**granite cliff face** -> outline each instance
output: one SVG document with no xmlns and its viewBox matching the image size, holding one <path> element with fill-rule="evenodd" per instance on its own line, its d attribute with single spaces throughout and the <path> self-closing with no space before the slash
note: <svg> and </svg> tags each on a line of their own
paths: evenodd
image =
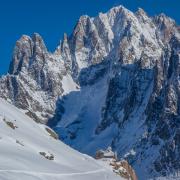
<svg viewBox="0 0 180 180">
<path fill-rule="evenodd" d="M 86 16 L 82 16 L 77 23 L 72 33 L 69 37 L 65 34 L 60 44 L 54 53 L 49 53 L 42 39 L 38 34 L 34 34 L 32 38 L 27 36 L 23 36 L 17 41 L 8 74 L 0 79 L 0 96 L 7 99 L 16 106 L 25 110 L 25 112 L 36 120 L 44 123 L 48 123 L 60 136 L 63 141 L 75 148 L 83 152 L 93 155 L 98 149 L 110 146 L 117 151 L 119 156 L 127 159 L 135 169 L 140 179 L 144 179 L 162 176 L 176 175 L 180 168 L 180 110 L 179 106 L 180 102 L 180 29 L 172 19 L 162 14 L 154 17 L 150 17 L 141 9 L 134 13 L 121 6 L 110 9 L 107 13 L 100 13 L 97 17 L 93 18 Z"/>
</svg>

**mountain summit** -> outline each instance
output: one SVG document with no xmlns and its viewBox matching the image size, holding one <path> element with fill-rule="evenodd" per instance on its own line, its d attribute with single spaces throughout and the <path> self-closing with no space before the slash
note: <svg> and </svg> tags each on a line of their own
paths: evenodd
<svg viewBox="0 0 180 180">
<path fill-rule="evenodd" d="M 35 120 L 42 123 L 46 123 L 53 128 L 60 136 L 61 140 L 82 152 L 92 155 L 100 148 L 105 149 L 110 146 L 117 151 L 119 157 L 127 159 L 135 169 L 140 179 L 154 178 L 164 176 L 176 175 L 180 168 L 180 80 L 179 76 L 180 72 L 180 27 L 176 25 L 175 21 L 163 14 L 154 17 L 150 17 L 141 9 L 134 13 L 130 11 L 122 6 L 111 8 L 107 13 L 99 13 L 98 17 L 81 16 L 70 36 L 64 35 L 63 39 L 54 53 L 49 53 L 40 35 L 35 33 L 32 38 L 24 35 L 17 41 L 8 74 L 4 76 L 0 79 L 0 96 L 6 99 L 16 106 L 24 110 L 26 114 L 30 116 Z"/>
</svg>

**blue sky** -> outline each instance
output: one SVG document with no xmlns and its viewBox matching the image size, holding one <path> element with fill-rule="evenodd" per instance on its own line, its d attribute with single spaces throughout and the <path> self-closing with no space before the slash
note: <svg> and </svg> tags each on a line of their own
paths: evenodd
<svg viewBox="0 0 180 180">
<path fill-rule="evenodd" d="M 152 16 L 163 12 L 176 20 L 179 25 L 180 20 L 179 11 L 180 4 L 180 0 L 1 0 L 0 3 L 0 75 L 7 73 L 8 68 L 11 58 L 15 42 L 19 39 L 22 34 L 30 35 L 34 32 L 37 32 L 42 35 L 47 46 L 50 51 L 53 51 L 58 44 L 64 32 L 71 33 L 78 19 L 81 15 L 86 14 L 92 16 L 96 16 L 100 12 L 105 12 L 112 7 L 120 4 L 133 11 L 136 11 L 138 7 L 143 8 L 148 14 Z"/>
</svg>

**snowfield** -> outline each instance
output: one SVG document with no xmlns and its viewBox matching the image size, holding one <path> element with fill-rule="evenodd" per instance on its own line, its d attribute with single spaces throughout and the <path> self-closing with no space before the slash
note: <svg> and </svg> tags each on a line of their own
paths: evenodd
<svg viewBox="0 0 180 180">
<path fill-rule="evenodd" d="M 118 180 L 123 179 L 113 173 L 106 167 L 102 166 L 92 158 L 86 155 L 80 153 L 74 150 L 60 141 L 52 137 L 47 130 L 46 131 L 47 126 L 40 124 L 38 124 L 31 119 L 18 109 L 0 98 L 0 180 L 68 180 L 109 180 Z M 51 160 L 47 159 L 51 156 Z"/>
</svg>

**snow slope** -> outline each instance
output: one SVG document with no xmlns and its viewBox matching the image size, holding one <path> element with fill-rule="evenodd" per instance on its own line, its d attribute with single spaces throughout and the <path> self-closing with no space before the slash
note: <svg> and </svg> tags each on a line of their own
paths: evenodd
<svg viewBox="0 0 180 180">
<path fill-rule="evenodd" d="M 94 132 L 100 118 L 101 109 L 103 105 L 105 102 L 104 101 L 107 91 L 107 80 L 108 79 L 104 78 L 96 84 L 95 85 L 82 87 L 79 91 L 74 91 L 70 93 L 67 95 L 65 101 L 62 97 L 63 105 L 63 107 L 67 110 L 62 114 L 62 118 L 57 125 L 55 129 L 58 134 L 61 134 L 61 138 L 65 143 L 70 145 L 71 146 L 76 149 L 81 149 L 81 152 L 92 155 L 94 155 L 95 154 L 90 154 L 90 152 L 95 152 L 101 148 L 105 148 L 107 144 L 107 141 L 104 142 L 103 138 L 107 140 L 107 136 L 106 138 L 104 137 L 100 139 L 95 146 L 91 146 L 91 141 L 93 141 L 95 136 Z M 89 129 L 86 132 L 85 129 Z"/>
<path fill-rule="evenodd" d="M 0 98 L 0 180 L 20 180 L 18 179 L 34 180 L 85 180 L 83 179 L 90 180 L 95 179 L 100 180 L 109 179 L 114 180 L 121 179 L 106 168 L 100 165 L 92 158 L 86 155 L 80 153 L 72 149 L 58 140 L 54 139 L 46 130 L 47 127 L 44 125 L 38 124 L 28 117 L 22 112 L 5 101 Z M 43 156 L 38 153 L 44 152 L 48 155 L 52 154 L 54 156 L 54 160 L 48 160 Z"/>
</svg>

